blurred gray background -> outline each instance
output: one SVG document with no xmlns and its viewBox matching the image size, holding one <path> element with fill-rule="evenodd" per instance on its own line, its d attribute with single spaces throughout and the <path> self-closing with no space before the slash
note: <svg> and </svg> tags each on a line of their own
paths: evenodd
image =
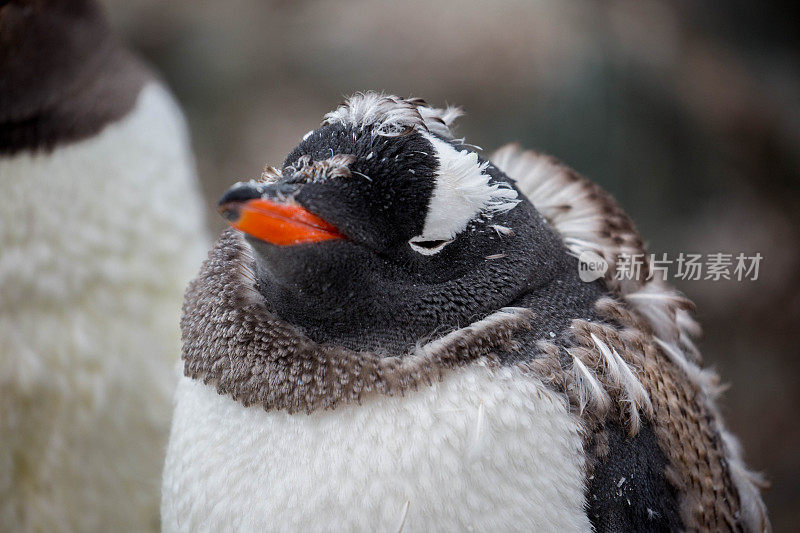
<svg viewBox="0 0 800 533">
<path fill-rule="evenodd" d="M 765 471 L 773 486 L 765 495 L 777 531 L 795 530 L 800 520 L 800 358 L 800 53 L 798 23 L 779 2 L 630 0 L 602 2 L 564 1 L 271 1 L 105 0 L 113 23 L 130 45 L 158 68 L 184 107 L 189 120 L 212 229 L 224 226 L 213 210 L 216 198 L 234 181 L 258 176 L 265 163 L 278 165 L 305 132 L 316 127 L 324 114 L 354 90 L 374 89 L 405 96 L 422 96 L 432 104 L 457 103 L 468 111 L 456 133 L 489 151 L 513 140 L 557 156 L 611 191 L 635 220 L 654 253 L 762 253 L 759 281 L 688 281 L 678 285 L 696 304 L 706 335 L 700 349 L 731 386 L 723 405 L 730 426 L 743 440 L 751 467 Z"/>
</svg>

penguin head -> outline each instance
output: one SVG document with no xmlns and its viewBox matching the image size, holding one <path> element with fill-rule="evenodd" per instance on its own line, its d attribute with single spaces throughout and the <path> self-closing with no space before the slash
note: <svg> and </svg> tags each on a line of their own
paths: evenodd
<svg viewBox="0 0 800 533">
<path fill-rule="evenodd" d="M 80 86 L 91 72 L 98 70 L 98 65 L 106 60 L 111 33 L 102 10 L 94 0 L 0 0 L 0 122 L 31 120 L 55 107 L 65 98 L 85 88 Z"/>
<path fill-rule="evenodd" d="M 465 325 L 512 303 L 529 290 L 547 285 L 564 262 L 567 254 L 559 238 L 508 177 L 470 147 L 453 139 L 449 127 L 460 111 L 433 109 L 420 100 L 366 93 L 353 96 L 335 111 L 327 114 L 320 128 L 308 133 L 286 159 L 281 170 L 268 168 L 261 180 L 236 184 L 220 199 L 220 210 L 232 226 L 243 231 L 255 254 L 256 286 L 268 306 L 284 319 L 304 329 L 314 340 L 339 343 L 354 348 L 391 351 L 404 349 L 440 331 Z"/>
</svg>

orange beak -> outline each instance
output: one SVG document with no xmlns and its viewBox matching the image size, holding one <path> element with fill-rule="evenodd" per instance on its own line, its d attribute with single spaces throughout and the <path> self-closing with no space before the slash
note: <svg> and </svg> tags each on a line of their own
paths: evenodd
<svg viewBox="0 0 800 533">
<path fill-rule="evenodd" d="M 344 238 L 335 227 L 297 204 L 279 203 L 261 198 L 249 199 L 251 200 L 226 202 L 219 207 L 220 211 L 232 227 L 259 239 L 275 245 L 284 246 L 325 241 Z"/>
</svg>

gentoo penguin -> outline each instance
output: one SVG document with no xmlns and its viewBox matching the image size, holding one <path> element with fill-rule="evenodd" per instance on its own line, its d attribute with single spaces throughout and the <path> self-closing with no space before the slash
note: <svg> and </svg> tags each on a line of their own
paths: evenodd
<svg viewBox="0 0 800 533">
<path fill-rule="evenodd" d="M 0 531 L 146 531 L 158 528 L 160 476 L 169 428 L 180 346 L 179 325 L 182 292 L 202 261 L 207 246 L 200 200 L 184 119 L 168 91 L 113 37 L 99 7 L 91 0 L 14 0 L 0 2 Z"/>
<path fill-rule="evenodd" d="M 459 109 L 432 109 L 421 100 L 367 93 L 354 95 L 332 113 L 289 154 L 280 170 L 268 167 L 261 179 L 235 185 L 221 198 L 220 209 L 233 227 L 222 234 L 186 295 L 182 320 L 184 376 L 179 384 L 163 482 L 162 526 L 165 531 L 579 531 L 768 530 L 769 525 L 755 476 L 745 469 L 737 443 L 724 426 L 714 402 L 716 376 L 703 368 L 692 339 L 699 329 L 690 316 L 691 303 L 654 276 L 618 281 L 615 266 L 622 254 L 645 253 L 631 220 L 605 191 L 552 158 L 510 146 L 485 159 L 450 131 Z M 606 276 L 584 283 L 577 258 L 588 252 L 607 262 Z"/>
</svg>

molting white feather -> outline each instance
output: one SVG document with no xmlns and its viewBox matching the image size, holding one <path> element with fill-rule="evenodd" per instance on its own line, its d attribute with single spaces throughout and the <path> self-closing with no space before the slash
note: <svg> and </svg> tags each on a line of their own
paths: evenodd
<svg viewBox="0 0 800 533">
<path fill-rule="evenodd" d="M 481 215 L 489 215 L 504 212 L 514 208 L 519 202 L 517 191 L 505 182 L 491 182 L 491 177 L 484 172 L 490 163 L 480 162 L 476 153 L 465 150 L 459 150 L 449 143 L 429 134 L 423 134 L 433 146 L 439 162 L 434 191 L 428 209 L 423 231 L 418 239 L 425 240 L 450 240 L 466 228 L 469 222 Z"/>
<path fill-rule="evenodd" d="M 633 226 L 618 226 L 611 239 L 603 227 L 609 217 L 620 214 L 604 212 L 597 205 L 597 187 L 551 157 L 523 150 L 516 144 L 502 147 L 490 157 L 495 165 L 516 181 L 517 186 L 560 234 L 569 250 L 576 256 L 588 250 L 600 254 L 610 265 L 606 273 L 606 282 L 612 287 L 618 287 L 623 298 L 646 320 L 654 332 L 654 340 L 667 356 L 703 394 L 704 403 L 714 417 L 713 422 L 721 437 L 731 478 L 739 493 L 742 504 L 742 523 L 752 531 L 766 531 L 770 529 L 766 508 L 760 495 L 761 476 L 747 469 L 737 440 L 726 428 L 715 401 L 720 391 L 718 374 L 701 367 L 701 357 L 692 339 L 697 338 L 701 329 L 687 311 L 692 303 L 656 277 L 646 281 L 634 280 L 620 282 L 614 279 L 617 258 L 624 255 L 631 256 L 643 251 Z M 601 405 L 600 411 L 605 411 L 608 395 L 579 358 L 580 350 L 572 349 L 571 354 L 575 362 L 574 370 L 581 406 L 594 402 Z M 632 416 L 635 405 L 651 411 L 652 406 L 638 379 L 626 371 L 624 376 L 614 377 L 626 392 Z M 601 347 L 599 339 L 594 338 L 595 343 L 606 361 L 610 361 L 608 347 Z M 631 417 L 631 422 L 638 421 L 638 414 Z M 623 370 L 628 367 L 617 365 Z"/>
<path fill-rule="evenodd" d="M 372 126 L 374 135 L 393 136 L 402 135 L 409 130 L 428 131 L 447 139 L 452 139 L 451 124 L 464 113 L 458 107 L 448 107 L 444 109 L 432 108 L 420 99 L 403 99 L 396 96 L 386 95 L 372 91 L 356 93 L 336 109 L 325 115 L 323 124 L 341 123 L 363 127 Z"/>
</svg>

